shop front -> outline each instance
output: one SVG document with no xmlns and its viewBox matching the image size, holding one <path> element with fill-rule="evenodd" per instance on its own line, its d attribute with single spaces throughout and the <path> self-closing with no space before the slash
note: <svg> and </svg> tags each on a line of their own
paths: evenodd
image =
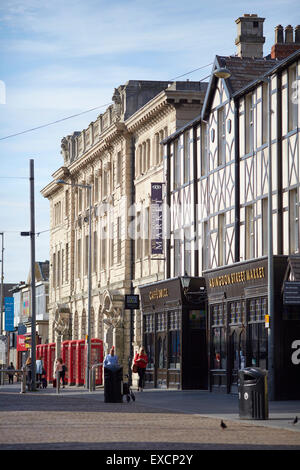
<svg viewBox="0 0 300 470">
<path fill-rule="evenodd" d="M 208 299 L 208 324 L 209 350 L 208 354 L 209 374 L 209 390 L 229 393 L 238 393 L 238 371 L 246 367 L 253 366 L 268 370 L 269 365 L 268 352 L 272 347 L 273 353 L 274 383 L 274 393 L 275 399 L 291 399 L 300 398 L 300 367 L 295 364 L 295 349 L 300 339 L 300 314 L 293 315 L 290 319 L 287 312 L 290 308 L 283 305 L 283 286 L 288 264 L 288 256 L 274 256 L 273 260 L 274 268 L 274 317 L 270 319 L 268 309 L 268 261 L 266 257 L 204 272 Z M 274 344 L 269 345 L 270 328 L 273 328 Z"/>
<path fill-rule="evenodd" d="M 143 320 L 143 339 L 149 362 L 146 372 L 146 386 L 158 388 L 189 389 L 207 389 L 208 385 L 207 342 L 206 334 L 207 328 L 206 303 L 206 295 L 205 282 L 203 278 L 194 278 L 185 276 L 146 285 L 140 287 L 141 305 Z"/>
</svg>

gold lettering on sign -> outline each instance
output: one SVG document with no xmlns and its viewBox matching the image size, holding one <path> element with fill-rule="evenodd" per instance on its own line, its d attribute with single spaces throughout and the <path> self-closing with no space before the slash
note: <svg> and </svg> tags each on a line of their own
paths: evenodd
<svg viewBox="0 0 300 470">
<path fill-rule="evenodd" d="M 253 268 L 229 274 L 226 274 L 209 279 L 209 288 L 219 287 L 236 284 L 258 279 L 261 279 L 265 277 L 265 271 L 263 266 L 257 268 Z"/>
<path fill-rule="evenodd" d="M 151 300 L 158 299 L 166 297 L 168 297 L 168 289 L 166 288 L 162 288 L 164 289 L 156 289 L 152 291 L 149 292 L 149 299 Z"/>
</svg>

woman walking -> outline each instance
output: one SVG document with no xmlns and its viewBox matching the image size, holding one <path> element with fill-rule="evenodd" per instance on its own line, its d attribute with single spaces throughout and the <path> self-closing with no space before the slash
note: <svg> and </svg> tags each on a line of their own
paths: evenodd
<svg viewBox="0 0 300 470">
<path fill-rule="evenodd" d="M 139 352 L 136 353 L 134 360 L 134 364 L 137 365 L 137 372 L 139 376 L 138 390 L 143 392 L 144 382 L 144 378 L 146 367 L 148 363 L 148 358 L 143 347 L 141 347 L 139 351 Z"/>
</svg>

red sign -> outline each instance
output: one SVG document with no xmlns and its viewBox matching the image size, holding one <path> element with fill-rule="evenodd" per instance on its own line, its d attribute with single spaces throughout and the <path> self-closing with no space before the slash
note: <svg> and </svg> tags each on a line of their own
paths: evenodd
<svg viewBox="0 0 300 470">
<path fill-rule="evenodd" d="M 28 343 L 26 343 L 26 336 L 24 335 L 17 335 L 17 351 L 27 351 L 28 347 Z"/>
</svg>

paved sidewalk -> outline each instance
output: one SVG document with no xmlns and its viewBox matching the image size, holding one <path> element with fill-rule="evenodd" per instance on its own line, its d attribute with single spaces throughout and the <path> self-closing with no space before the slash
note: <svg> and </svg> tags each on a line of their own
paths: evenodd
<svg viewBox="0 0 300 470">
<path fill-rule="evenodd" d="M 276 427 L 300 431 L 300 401 L 273 401 L 269 402 L 269 418 L 266 420 L 241 420 L 239 416 L 239 407 L 237 395 L 216 393 L 200 390 L 187 390 L 183 391 L 158 389 L 145 389 L 142 393 L 135 390 L 136 401 L 144 406 L 163 410 L 204 416 L 227 420 L 245 421 L 250 424 L 272 427 Z M 51 385 L 44 389 L 40 389 L 35 392 L 26 392 L 27 395 L 42 396 L 54 395 L 61 396 L 79 396 L 86 399 L 104 401 L 104 396 L 103 387 L 97 387 L 96 391 L 90 392 L 83 387 L 72 387 L 66 386 L 65 389 L 61 388 L 59 394 Z M 15 393 L 21 390 L 20 384 L 15 384 L 0 386 L 0 392 L 11 392 Z M 296 416 L 299 418 L 299 422 L 294 426 L 293 421 Z"/>
<path fill-rule="evenodd" d="M 243 420 L 239 418 L 237 396 L 214 394 L 204 391 L 179 391 L 147 389 L 142 392 L 135 392 L 137 401 L 123 404 L 104 403 L 103 387 L 91 393 L 80 387 L 66 387 L 57 394 L 55 389 L 51 386 L 44 390 L 20 394 L 20 384 L 0 386 L 0 450 L 50 450 L 54 449 L 75 450 L 113 449 L 126 450 L 183 450 L 256 449 L 287 449 L 300 450 L 300 401 L 284 402 L 269 402 L 269 420 Z M 219 425 L 222 418 L 228 426 L 224 432 Z M 299 416 L 299 423 L 292 425 L 295 416 Z"/>
</svg>

